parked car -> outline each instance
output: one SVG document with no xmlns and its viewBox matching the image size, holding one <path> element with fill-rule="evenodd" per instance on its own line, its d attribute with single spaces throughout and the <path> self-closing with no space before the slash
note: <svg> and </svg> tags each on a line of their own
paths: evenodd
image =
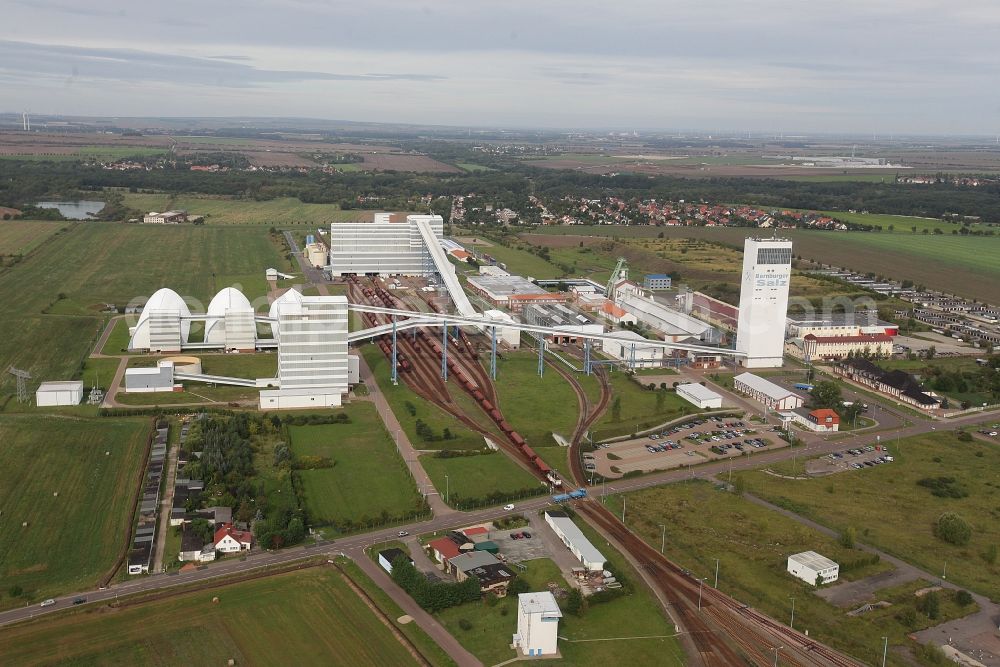
<svg viewBox="0 0 1000 667">
<path fill-rule="evenodd" d="M 512 540 L 516 540 L 521 539 L 521 533 L 512 533 L 509 536 Z"/>
<path fill-rule="evenodd" d="M 523 531 L 521 534 L 524 539 L 531 539 L 531 537 L 532 537 L 530 533 L 526 531 Z"/>
</svg>

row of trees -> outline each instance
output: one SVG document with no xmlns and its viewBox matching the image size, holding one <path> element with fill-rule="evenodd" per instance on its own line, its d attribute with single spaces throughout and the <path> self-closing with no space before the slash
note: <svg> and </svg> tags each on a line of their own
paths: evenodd
<svg viewBox="0 0 1000 667">
<path fill-rule="evenodd" d="M 479 600 L 481 596 L 479 581 L 472 576 L 460 583 L 442 582 L 438 581 L 432 582 L 417 570 L 407 557 L 401 555 L 392 564 L 392 580 L 404 590 L 424 609 L 431 612 L 437 612 L 447 608 L 465 603 Z"/>
</svg>

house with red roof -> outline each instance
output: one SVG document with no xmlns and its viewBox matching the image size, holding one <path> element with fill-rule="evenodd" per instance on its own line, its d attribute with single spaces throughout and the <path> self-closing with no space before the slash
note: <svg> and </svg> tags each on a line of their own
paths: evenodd
<svg viewBox="0 0 1000 667">
<path fill-rule="evenodd" d="M 243 551 L 250 551 L 252 546 L 252 535 L 251 531 L 236 530 L 231 523 L 226 523 L 219 527 L 216 531 L 214 536 L 215 550 L 222 553 L 233 553 Z"/>
<path fill-rule="evenodd" d="M 458 545 L 455 541 L 448 537 L 444 537 L 432 541 L 427 544 L 427 547 L 433 557 L 444 566 L 452 558 L 460 554 L 460 550 Z"/>
</svg>

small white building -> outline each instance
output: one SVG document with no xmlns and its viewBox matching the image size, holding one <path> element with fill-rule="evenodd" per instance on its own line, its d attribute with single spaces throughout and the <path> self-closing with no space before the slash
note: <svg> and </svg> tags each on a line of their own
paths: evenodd
<svg viewBox="0 0 1000 667">
<path fill-rule="evenodd" d="M 77 405 L 81 402 L 83 394 L 83 381 L 51 381 L 42 383 L 36 391 L 36 405 L 40 407 L 47 406 L 64 406 Z"/>
<path fill-rule="evenodd" d="M 326 246 L 319 242 L 307 244 L 305 247 L 305 255 L 310 264 L 317 268 L 325 267 L 327 264 L 328 255 Z"/>
<path fill-rule="evenodd" d="M 719 394 L 698 383 L 679 384 L 676 388 L 676 392 L 679 397 L 683 398 L 694 405 L 702 409 L 718 408 L 722 408 L 722 396 Z"/>
<path fill-rule="evenodd" d="M 174 362 L 167 360 L 160 360 L 157 366 L 151 367 L 127 368 L 125 372 L 125 393 L 146 392 L 165 392 L 174 391 L 175 387 L 174 378 Z"/>
<path fill-rule="evenodd" d="M 562 615 L 556 600 L 550 591 L 521 594 L 518 597 L 518 612 L 517 633 L 513 639 L 513 643 L 525 656 L 538 656 L 556 654 L 558 650 L 557 645 L 559 620 Z"/>
<path fill-rule="evenodd" d="M 835 581 L 839 578 L 839 564 L 813 551 L 808 551 L 788 556 L 787 563 L 787 572 L 811 585 L 817 585 L 817 580 L 824 585 Z"/>
<path fill-rule="evenodd" d="M 738 392 L 760 402 L 766 407 L 773 410 L 793 410 L 802 406 L 804 402 L 803 397 L 772 382 L 748 372 L 744 372 L 734 377 L 734 389 Z"/>
<path fill-rule="evenodd" d="M 620 340 L 602 340 L 600 344 L 604 353 L 612 358 L 622 360 L 634 368 L 651 367 L 662 367 L 664 356 L 664 348 L 650 343 L 645 337 L 631 330 L 612 331 L 611 334 Z"/>
<path fill-rule="evenodd" d="M 603 571 L 605 564 L 605 558 L 576 525 L 564 512 L 556 510 L 549 510 L 544 513 L 545 520 L 559 538 L 570 550 L 579 561 L 590 571 Z"/>
<path fill-rule="evenodd" d="M 520 330 L 512 327 L 504 327 L 502 326 L 497 328 L 497 340 L 502 343 L 513 349 L 519 348 L 520 342 Z M 513 323 L 514 320 L 512 316 L 500 310 L 491 309 L 484 311 L 483 316 L 485 320 Z M 492 334 L 488 329 L 483 332 L 490 336 Z"/>
</svg>

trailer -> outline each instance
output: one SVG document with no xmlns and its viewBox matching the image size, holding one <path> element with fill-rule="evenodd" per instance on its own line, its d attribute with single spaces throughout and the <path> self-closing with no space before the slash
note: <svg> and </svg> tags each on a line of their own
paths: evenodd
<svg viewBox="0 0 1000 667">
<path fill-rule="evenodd" d="M 570 494 L 558 494 L 551 497 L 554 503 L 561 503 L 569 501 L 571 498 Z"/>
<path fill-rule="evenodd" d="M 572 491 L 568 494 L 569 498 L 574 499 L 578 499 L 587 497 L 587 492 L 585 488 L 580 488 Z"/>
</svg>

